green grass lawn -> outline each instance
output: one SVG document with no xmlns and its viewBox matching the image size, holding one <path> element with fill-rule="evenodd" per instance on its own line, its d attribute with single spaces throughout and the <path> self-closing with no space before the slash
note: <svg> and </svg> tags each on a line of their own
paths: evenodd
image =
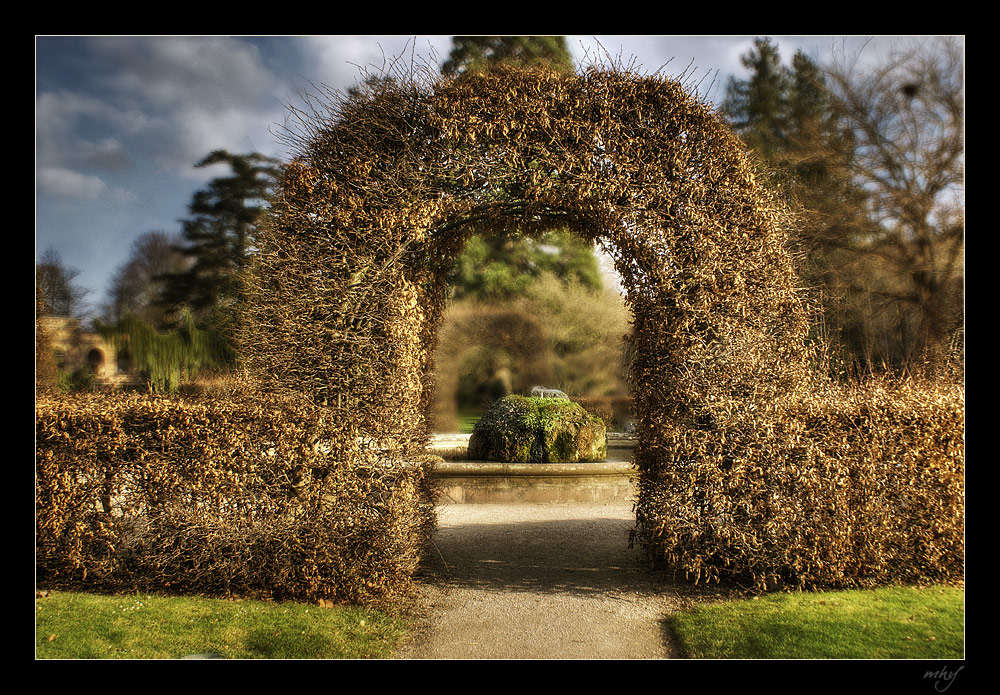
<svg viewBox="0 0 1000 695">
<path fill-rule="evenodd" d="M 459 433 L 466 434 L 472 433 L 475 425 L 482 417 L 482 413 L 478 412 L 473 413 L 463 413 L 459 415 Z"/>
<path fill-rule="evenodd" d="M 175 658 L 196 654 L 219 654 L 226 658 L 325 659 L 356 659 L 389 658 L 406 633 L 406 623 L 376 612 L 354 607 L 322 608 L 316 605 L 143 595 L 114 596 L 55 592 L 44 598 L 36 598 L 36 657 L 62 659 L 144 659 Z"/>
<path fill-rule="evenodd" d="M 751 600 L 702 605 L 674 616 L 671 625 L 687 658 L 705 659 L 964 659 L 964 589 L 936 586 L 927 588 L 895 587 L 866 591 L 772 594 Z"/>
</svg>

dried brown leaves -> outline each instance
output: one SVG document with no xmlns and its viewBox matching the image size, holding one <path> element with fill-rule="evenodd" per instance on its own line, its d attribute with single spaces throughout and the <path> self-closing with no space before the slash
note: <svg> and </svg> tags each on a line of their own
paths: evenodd
<svg viewBox="0 0 1000 695">
<path fill-rule="evenodd" d="M 117 590 L 139 588 L 306 599 L 325 598 L 339 601 L 388 605 L 405 596 L 434 519 L 423 467 L 385 467 L 371 445 L 353 441 L 351 453 L 334 448 L 339 433 L 326 425 L 322 411 L 277 399 L 186 400 L 121 394 L 42 398 L 37 407 L 36 517 L 38 578 L 43 583 L 86 581 L 89 586 Z"/>
<path fill-rule="evenodd" d="M 634 321 L 631 392 L 641 440 L 636 459 L 642 477 L 638 534 L 654 556 L 666 556 L 695 578 L 779 574 L 796 585 L 871 581 L 873 577 L 954 575 L 961 562 L 941 560 L 942 543 L 955 558 L 962 496 L 961 453 L 933 445 L 962 428 L 961 395 L 911 417 L 910 429 L 897 432 L 894 413 L 918 407 L 902 395 L 872 409 L 863 388 L 851 395 L 833 391 L 817 374 L 805 338 L 809 323 L 788 248 L 785 213 L 756 181 L 742 145 L 706 106 L 691 98 L 678 83 L 616 70 L 593 69 L 574 75 L 507 70 L 427 84 L 384 82 L 366 96 L 332 105 L 328 115 L 318 113 L 301 145 L 267 236 L 257 279 L 291 291 L 258 292 L 251 308 L 275 320 L 256 322 L 249 351 L 259 374 L 272 377 L 271 386 L 305 392 L 329 404 L 351 404 L 344 413 L 362 430 L 416 452 L 423 443 L 433 368 L 429 363 L 444 302 L 443 277 L 469 235 L 518 229 L 530 235 L 561 226 L 603 244 L 616 261 Z M 904 528 L 946 527 L 934 540 Z M 906 460 L 906 479 L 886 460 Z M 947 472 L 932 461 L 943 454 L 951 464 Z M 274 264 L 277 248 L 291 251 Z M 888 494 L 903 485 L 914 492 Z"/>
<path fill-rule="evenodd" d="M 772 574 L 797 587 L 960 575 L 962 566 L 964 400 L 957 390 L 937 396 L 918 389 L 836 391 L 815 374 L 805 340 L 808 322 L 787 246 L 786 215 L 756 182 L 741 144 L 713 113 L 676 83 L 617 70 L 592 69 L 576 75 L 507 70 L 446 81 L 380 80 L 354 98 L 335 98 L 303 119 L 306 132 L 292 138 L 298 157 L 287 167 L 269 223 L 254 242 L 259 252 L 249 274 L 241 355 L 261 389 L 317 407 L 333 454 L 333 488 L 307 482 L 303 498 L 291 492 L 309 469 L 301 448 L 312 430 L 283 415 L 277 432 L 256 436 L 266 421 L 238 410 L 208 417 L 179 406 L 132 404 L 107 420 L 86 412 L 67 430 L 58 407 L 40 416 L 40 557 L 57 571 L 105 572 L 123 562 L 121 529 L 90 508 L 102 485 L 137 498 L 127 509 L 158 521 L 149 544 L 171 583 L 191 576 L 223 584 L 268 557 L 278 585 L 303 593 L 374 584 L 413 565 L 380 567 L 393 551 L 409 559 L 420 545 L 419 493 L 401 462 L 418 454 L 426 443 L 436 336 L 442 314 L 447 270 L 470 235 L 517 229 L 531 236 L 559 226 L 602 243 L 616 261 L 633 319 L 631 390 L 639 437 L 638 535 L 653 556 L 666 557 L 695 580 L 737 576 L 764 583 Z M 233 453 L 263 440 L 289 448 L 274 468 Z M 392 509 L 372 516 L 356 500 L 375 497 Z M 388 462 L 384 474 L 369 473 L 373 461 Z M 155 495 L 179 500 L 169 513 Z M 245 511 L 229 515 L 224 506 L 239 502 Z M 325 551 L 321 538 L 347 542 Z M 157 409 L 170 407 L 170 418 L 156 420 Z"/>
</svg>

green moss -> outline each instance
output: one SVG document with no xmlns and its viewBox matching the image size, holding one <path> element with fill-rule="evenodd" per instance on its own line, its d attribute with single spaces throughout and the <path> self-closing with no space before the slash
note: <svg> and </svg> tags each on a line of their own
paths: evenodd
<svg viewBox="0 0 1000 695">
<path fill-rule="evenodd" d="M 581 405 L 565 399 L 536 398 L 513 395 L 496 401 L 477 424 L 470 439 L 469 458 L 474 459 L 510 462 L 571 462 L 604 460 L 606 453 L 605 427 L 603 421 L 588 413 Z"/>
</svg>

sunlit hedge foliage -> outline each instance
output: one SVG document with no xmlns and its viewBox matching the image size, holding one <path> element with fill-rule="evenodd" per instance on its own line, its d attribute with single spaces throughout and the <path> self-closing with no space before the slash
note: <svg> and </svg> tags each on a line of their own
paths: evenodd
<svg viewBox="0 0 1000 695">
<path fill-rule="evenodd" d="M 964 395 L 915 385 L 839 390 L 826 382 L 806 340 L 812 318 L 796 277 L 784 212 L 758 183 L 742 144 L 716 116 L 675 81 L 598 66 L 573 74 L 505 70 L 447 80 L 389 72 L 348 96 L 327 92 L 296 117 L 302 129 L 288 135 L 295 157 L 284 173 L 269 222 L 252 242 L 256 250 L 247 277 L 239 353 L 256 392 L 252 399 L 195 403 L 153 399 L 38 401 L 38 567 L 47 576 L 162 583 L 184 588 L 269 589 L 281 594 L 359 599 L 403 590 L 429 534 L 421 468 L 409 464 L 425 449 L 434 384 L 432 360 L 450 266 L 469 236 L 517 229 L 531 236 L 559 227 L 600 243 L 615 261 L 632 319 L 629 370 L 639 483 L 636 536 L 653 558 L 665 558 L 692 580 L 742 576 L 763 586 L 771 575 L 794 585 L 815 586 L 961 576 L 964 556 Z"/>
<path fill-rule="evenodd" d="M 359 441 L 351 457 L 330 447 L 337 431 L 318 409 L 275 399 L 183 399 L 132 394 L 90 394 L 39 399 L 36 422 L 36 555 L 38 580 L 46 584 L 84 582 L 91 588 L 168 590 L 222 595 L 239 594 L 305 600 L 320 599 L 391 606 L 410 593 L 411 579 L 435 519 L 424 467 L 384 466 L 377 451 Z"/>
<path fill-rule="evenodd" d="M 289 140 L 297 154 L 280 188 L 270 224 L 258 241 L 244 354 L 265 388 L 303 393 L 407 457 L 423 447 L 434 383 L 432 361 L 450 267 L 469 236 L 517 229 L 531 237 L 559 227 L 601 244 L 617 265 L 631 317 L 629 381 L 638 444 L 635 455 L 640 483 L 636 536 L 653 557 L 665 557 L 690 578 L 745 577 L 762 585 L 768 573 L 800 585 L 890 580 L 898 576 L 960 575 L 963 469 L 961 394 L 949 396 L 946 414 L 914 410 L 923 398 L 914 384 L 906 398 L 839 391 L 826 382 L 807 336 L 815 318 L 796 276 L 788 232 L 793 221 L 758 181 L 743 145 L 707 106 L 672 80 L 599 65 L 570 75 L 510 69 L 447 80 L 388 74 L 350 96 L 321 94 Z"/>
<path fill-rule="evenodd" d="M 669 442 L 661 475 L 645 477 L 638 516 L 648 522 L 644 530 L 656 553 L 697 581 L 728 578 L 761 587 L 862 587 L 901 582 L 957 581 L 965 577 L 964 392 L 960 387 L 878 380 L 869 384 L 830 388 L 779 401 L 762 410 L 746 412 L 724 430 L 671 428 L 664 432 Z"/>
</svg>

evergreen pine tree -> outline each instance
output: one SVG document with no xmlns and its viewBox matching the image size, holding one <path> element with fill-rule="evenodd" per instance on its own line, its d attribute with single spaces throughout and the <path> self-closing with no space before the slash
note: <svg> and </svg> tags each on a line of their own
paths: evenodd
<svg viewBox="0 0 1000 695">
<path fill-rule="evenodd" d="M 788 127 L 788 104 L 790 87 L 793 82 L 787 68 L 782 66 L 778 47 L 768 38 L 754 40 L 754 49 L 741 57 L 741 63 L 751 73 L 748 79 L 730 78 L 722 110 L 731 125 L 743 138 L 750 149 L 766 159 L 774 152 L 782 149 L 787 141 Z"/>
<path fill-rule="evenodd" d="M 574 63 L 563 36 L 454 36 L 453 41 L 453 48 L 442 68 L 442 73 L 447 76 L 478 72 L 505 65 L 514 65 L 524 67 L 541 67 L 552 70 L 573 72 Z"/>
<path fill-rule="evenodd" d="M 182 308 L 189 310 L 198 323 L 213 327 L 225 333 L 236 299 L 236 275 L 246 262 L 252 232 L 264 215 L 278 171 L 278 161 L 258 154 L 235 155 L 223 150 L 213 152 L 195 166 L 202 168 L 222 163 L 230 167 L 231 175 L 216 178 L 210 181 L 207 188 L 196 192 L 189 207 L 190 218 L 182 221 L 184 243 L 181 250 L 194 261 L 188 270 L 168 276 L 164 293 L 164 303 L 173 308 L 176 318 L 180 319 Z"/>
</svg>

